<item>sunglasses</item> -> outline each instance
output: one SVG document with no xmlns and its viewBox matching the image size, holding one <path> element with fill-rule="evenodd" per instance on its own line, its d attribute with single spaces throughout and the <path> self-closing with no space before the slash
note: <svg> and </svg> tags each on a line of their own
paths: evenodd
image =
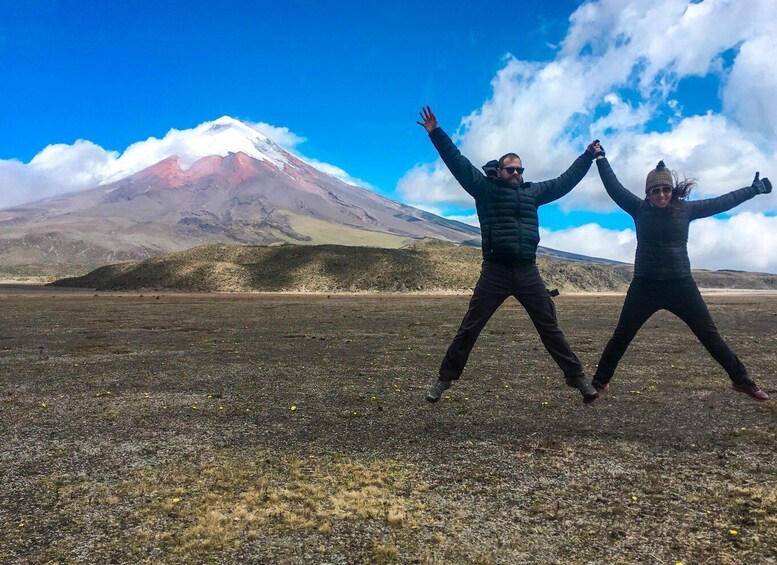
<svg viewBox="0 0 777 565">
<path fill-rule="evenodd" d="M 504 167 L 501 169 L 505 171 L 509 174 L 513 174 L 517 172 L 518 174 L 522 174 L 524 172 L 524 168 L 522 167 Z"/>
<path fill-rule="evenodd" d="M 649 190 L 648 193 L 651 196 L 656 196 L 660 194 L 660 193 L 664 193 L 667 194 L 672 192 L 673 188 L 670 186 L 661 186 L 659 187 L 655 187 Z"/>
</svg>

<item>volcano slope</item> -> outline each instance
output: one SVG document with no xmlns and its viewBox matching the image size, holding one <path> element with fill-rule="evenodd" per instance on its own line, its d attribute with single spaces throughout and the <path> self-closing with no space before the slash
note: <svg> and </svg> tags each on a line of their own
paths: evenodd
<svg viewBox="0 0 777 565">
<path fill-rule="evenodd" d="M 0 293 L 6 323 L 0 333 L 0 473 L 4 481 L 0 494 L 0 560 L 4 563 L 370 563 L 605 563 L 764 563 L 777 561 L 776 356 L 777 296 L 765 294 L 708 296 L 708 303 L 721 332 L 774 399 L 760 404 L 730 390 L 724 374 L 679 321 L 661 312 L 646 324 L 622 362 L 609 394 L 588 408 L 561 379 L 524 312 L 514 301 L 506 303 L 486 328 L 459 383 L 436 405 L 427 405 L 422 397 L 466 308 L 467 296 L 395 296 L 99 293 L 49 288 L 3 288 Z M 623 296 L 562 296 L 556 299 L 562 326 L 587 369 L 592 370 L 615 324 Z"/>
</svg>

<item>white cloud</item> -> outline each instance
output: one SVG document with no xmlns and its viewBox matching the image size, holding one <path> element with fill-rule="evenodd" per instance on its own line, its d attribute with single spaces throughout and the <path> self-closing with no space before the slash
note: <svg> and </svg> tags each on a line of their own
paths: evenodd
<svg viewBox="0 0 777 565">
<path fill-rule="evenodd" d="M 452 215 L 444 216 L 448 219 L 456 221 L 474 226 L 479 227 L 479 222 L 477 214 L 470 214 L 468 215 Z"/>
<path fill-rule="evenodd" d="M 602 132 L 603 136 L 613 131 L 622 132 L 637 132 L 650 118 L 651 107 L 644 104 L 635 109 L 631 106 L 615 93 L 611 93 L 604 96 L 602 101 L 609 106 L 609 112 L 592 123 L 590 129 L 593 132 Z"/>
<path fill-rule="evenodd" d="M 474 199 L 457 184 L 445 166 L 439 160 L 431 165 L 419 165 L 404 175 L 400 180 L 397 187 L 398 191 L 411 201 L 415 202 L 415 206 L 425 209 L 432 203 L 444 203 L 468 207 L 474 207 Z"/>
<path fill-rule="evenodd" d="M 693 266 L 697 268 L 746 270 L 762 272 L 777 273 L 777 255 L 774 251 L 777 240 L 777 217 L 756 213 L 746 212 L 728 219 L 705 218 L 692 223 L 689 236 L 689 254 Z"/>
<path fill-rule="evenodd" d="M 294 148 L 298 145 L 305 142 L 306 138 L 299 136 L 291 131 L 286 127 L 278 127 L 262 122 L 257 122 L 253 123 L 249 123 L 249 125 L 266 136 L 271 140 L 285 149 L 290 150 Z"/>
<path fill-rule="evenodd" d="M 777 51 L 777 38 L 772 34 L 759 36 L 742 44 L 723 93 L 723 102 L 727 113 L 735 117 L 745 130 L 752 134 L 760 141 L 774 139 L 777 134 L 777 74 L 774 56 Z"/>
<path fill-rule="evenodd" d="M 361 179 L 351 176 L 348 172 L 341 168 L 334 165 L 306 157 L 298 153 L 294 154 L 303 161 L 314 168 L 347 184 L 369 189 L 375 189 L 372 185 Z"/>
<path fill-rule="evenodd" d="M 253 128 L 263 134 L 273 142 L 289 152 L 307 164 L 324 173 L 340 180 L 348 184 L 365 188 L 373 188 L 370 184 L 363 180 L 352 176 L 346 171 L 338 166 L 307 157 L 298 151 L 297 146 L 305 142 L 307 139 L 294 133 L 287 127 L 274 126 L 263 122 L 247 123 Z"/>
<path fill-rule="evenodd" d="M 706 114 L 683 119 L 672 131 L 664 133 L 646 133 L 635 135 L 628 132 L 620 132 L 611 136 L 605 148 L 611 165 L 621 183 L 637 195 L 643 197 L 646 175 L 661 159 L 682 178 L 686 176 L 699 179 L 691 197 L 696 199 L 713 197 L 751 184 L 756 170 L 767 176 L 777 177 L 777 155 L 766 156 L 763 150 L 752 141 L 743 130 L 721 115 Z M 603 188 L 595 164 L 593 170 L 579 186 L 559 203 L 563 209 L 611 210 L 615 208 Z M 756 198 L 741 206 L 737 211 L 749 210 L 772 211 L 777 210 L 777 201 L 773 194 Z M 709 143 L 711 139 L 725 140 L 717 144 Z"/>
<path fill-rule="evenodd" d="M 594 137 L 602 140 L 616 174 L 626 187 L 642 195 L 646 174 L 661 159 L 681 174 L 700 179 L 694 197 L 711 197 L 750 184 L 756 169 L 777 179 L 777 60 L 773 56 L 777 43 L 771 30 L 777 26 L 777 4 L 772 0 L 733 1 L 729 0 L 663 0 L 647 3 L 637 0 L 602 0 L 583 3 L 570 17 L 570 28 L 554 60 L 544 63 L 526 62 L 509 55 L 492 81 L 492 96 L 456 126 L 449 117 L 437 115 L 444 127 L 453 125 L 454 141 L 476 167 L 511 150 L 522 156 L 528 181 L 552 178 L 560 174 Z M 471 207 L 473 203 L 439 161 L 415 166 L 400 181 L 397 188 L 406 200 L 450 210 L 451 206 Z M 716 74 L 721 82 L 723 112 L 683 116 L 685 101 L 677 87 L 684 77 Z M 564 210 L 606 211 L 614 209 L 594 169 L 560 204 Z M 737 213 L 777 212 L 777 197 L 770 195 L 753 199 L 737 209 Z M 554 247 L 581 252 L 564 246 L 563 232 L 556 232 Z"/>
<path fill-rule="evenodd" d="M 15 160 L 0 160 L 0 207 L 15 206 L 29 201 L 81 190 L 85 188 L 95 186 L 110 173 L 117 158 L 117 153 L 107 151 L 89 141 L 78 140 L 71 145 L 57 144 L 48 146 L 31 160 L 28 165 Z"/>
<path fill-rule="evenodd" d="M 447 214 L 440 208 L 423 203 L 407 203 L 408 205 L 423 211 L 452 220 L 479 227 L 479 221 L 476 213 L 460 215 L 451 215 Z"/>
<path fill-rule="evenodd" d="M 202 123 L 194 128 L 185 130 L 170 129 L 162 139 L 152 137 L 129 146 L 113 163 L 111 174 L 102 179 L 103 183 L 114 181 L 139 171 L 172 155 L 178 156 L 179 164 L 185 169 L 201 158 L 213 155 L 225 156 L 231 152 L 242 152 L 257 159 L 268 161 L 280 167 L 288 162 L 287 157 L 278 145 L 264 134 L 249 124 L 224 116 L 214 121 Z M 265 130 L 279 132 L 283 129 L 265 125 Z M 288 131 L 282 135 L 288 137 Z"/>
<path fill-rule="evenodd" d="M 761 272 L 777 273 L 777 255 L 773 251 L 777 235 L 777 217 L 756 213 L 746 212 L 727 219 L 705 218 L 691 223 L 688 250 L 692 268 L 716 270 L 721 269 L 747 270 Z M 553 231 L 541 229 L 541 245 L 552 248 L 585 255 L 633 263 L 636 249 L 636 235 L 633 229 L 617 230 L 606 229 L 596 224 L 587 224 L 582 226 Z"/>
<path fill-rule="evenodd" d="M 603 228 L 597 224 L 592 223 L 561 230 L 552 231 L 540 228 L 541 246 L 589 256 L 609 259 L 629 263 L 633 263 L 636 247 L 636 236 L 633 229 L 613 230 Z"/>
</svg>

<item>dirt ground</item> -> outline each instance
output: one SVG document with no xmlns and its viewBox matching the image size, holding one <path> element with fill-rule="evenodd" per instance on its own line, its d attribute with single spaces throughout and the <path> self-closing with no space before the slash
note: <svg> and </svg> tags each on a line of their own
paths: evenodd
<svg viewBox="0 0 777 565">
<path fill-rule="evenodd" d="M 255 295 L 100 293 L 53 288 L 1 286 L 0 351 L 0 563 L 777 563 L 777 295 L 718 295 L 706 297 L 721 333 L 773 399 L 761 404 L 731 390 L 726 377 L 682 323 L 665 312 L 655 315 L 638 335 L 621 364 L 609 393 L 591 406 L 583 406 L 577 392 L 566 387 L 519 304 L 509 301 L 499 310 L 478 341 L 465 374 L 436 406 L 422 399 L 466 307 L 468 296 Z M 556 301 L 563 330 L 590 373 L 618 319 L 622 295 L 559 296 Z"/>
</svg>

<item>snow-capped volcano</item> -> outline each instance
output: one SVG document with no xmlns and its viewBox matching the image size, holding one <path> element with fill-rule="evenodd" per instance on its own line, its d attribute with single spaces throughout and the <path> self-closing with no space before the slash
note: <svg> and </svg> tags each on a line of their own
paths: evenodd
<svg viewBox="0 0 777 565">
<path fill-rule="evenodd" d="M 284 127 L 241 121 L 228 116 L 224 116 L 216 120 L 205 122 L 188 129 L 170 129 L 162 138 L 152 137 L 133 143 L 122 152 L 105 149 L 88 140 L 80 139 L 71 144 L 58 143 L 48 145 L 26 164 L 8 160 L 0 170 L 0 209 L 65 194 L 78 192 L 118 181 L 168 158 L 173 158 L 184 171 L 201 158 L 212 156 L 225 157 L 232 153 L 241 153 L 259 161 L 269 163 L 279 169 L 287 169 L 291 175 L 297 159 L 325 173 L 354 186 L 365 186 L 364 182 L 354 179 L 337 166 L 308 159 L 298 154 L 295 148 L 305 140 Z"/>
<path fill-rule="evenodd" d="M 214 156 L 225 157 L 231 153 L 242 153 L 260 161 L 266 161 L 281 169 L 290 164 L 289 153 L 271 140 L 255 126 L 224 115 L 215 121 L 205 122 L 191 129 L 185 130 L 171 129 L 163 139 L 152 138 L 133 144 L 116 160 L 114 170 L 99 183 L 104 185 L 142 170 L 172 156 L 176 158 L 178 164 L 184 171 L 197 161 L 205 157 Z"/>
<path fill-rule="evenodd" d="M 396 248 L 418 238 L 432 238 L 478 245 L 480 230 L 398 203 L 331 175 L 287 151 L 261 131 L 263 124 L 248 124 L 226 116 L 188 130 L 170 130 L 162 139 L 152 138 L 132 144 L 121 156 L 89 162 L 101 164 L 82 178 L 92 179 L 91 188 L 0 211 L 0 268 L 42 272 L 77 272 L 120 260 L 146 258 L 207 243 L 268 245 L 287 242 L 304 243 L 332 243 Z M 46 163 L 67 163 L 67 147 L 60 147 L 40 160 Z"/>
</svg>

